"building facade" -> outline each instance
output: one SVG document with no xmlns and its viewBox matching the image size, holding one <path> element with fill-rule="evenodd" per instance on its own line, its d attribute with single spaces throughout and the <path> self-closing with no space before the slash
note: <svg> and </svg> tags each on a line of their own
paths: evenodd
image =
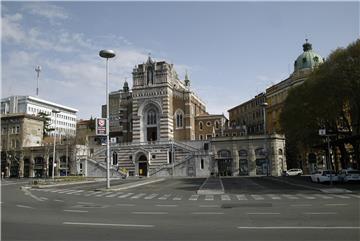
<svg viewBox="0 0 360 241">
<path fill-rule="evenodd" d="M 229 114 L 229 124 L 232 129 L 237 129 L 242 131 L 241 135 L 259 135 L 264 134 L 264 113 L 262 104 L 266 102 L 266 97 L 265 93 L 260 93 L 250 100 L 228 110 Z"/>
<path fill-rule="evenodd" d="M 73 108 L 58 104 L 35 97 L 29 96 L 11 96 L 6 98 L 1 99 L 1 106 L 0 110 L 2 115 L 9 114 L 21 113 L 29 115 L 37 116 L 41 113 L 47 114 L 50 119 L 51 126 L 56 129 L 56 133 L 65 136 L 76 136 L 76 115 L 78 110 Z M 61 112 L 56 114 L 52 112 L 55 109 Z M 53 135 L 53 132 L 50 132 L 49 135 Z"/>
<path fill-rule="evenodd" d="M 312 46 L 306 39 L 306 43 L 303 44 L 303 53 L 298 56 L 294 63 L 294 70 L 292 74 L 286 79 L 266 89 L 266 102 L 268 103 L 268 107 L 266 109 L 266 119 L 267 133 L 283 133 L 279 120 L 282 109 L 287 96 L 290 89 L 300 85 L 306 80 L 311 72 L 319 65 L 324 62 L 324 59 L 318 54 L 312 50 Z"/>
</svg>

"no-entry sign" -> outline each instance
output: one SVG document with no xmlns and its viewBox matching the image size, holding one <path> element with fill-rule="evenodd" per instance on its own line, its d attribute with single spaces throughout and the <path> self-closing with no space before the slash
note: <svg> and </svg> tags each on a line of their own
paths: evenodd
<svg viewBox="0 0 360 241">
<path fill-rule="evenodd" d="M 107 126 L 106 125 L 106 118 L 96 118 L 96 135 L 102 135 L 102 136 L 107 134 L 106 131 Z"/>
</svg>

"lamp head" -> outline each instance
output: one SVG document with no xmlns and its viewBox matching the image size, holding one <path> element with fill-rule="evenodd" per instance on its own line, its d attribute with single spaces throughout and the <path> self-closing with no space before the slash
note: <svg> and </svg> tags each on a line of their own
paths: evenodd
<svg viewBox="0 0 360 241">
<path fill-rule="evenodd" d="M 103 58 L 111 58 L 115 57 L 116 54 L 115 53 L 113 50 L 102 50 L 99 52 L 99 56 Z"/>
</svg>

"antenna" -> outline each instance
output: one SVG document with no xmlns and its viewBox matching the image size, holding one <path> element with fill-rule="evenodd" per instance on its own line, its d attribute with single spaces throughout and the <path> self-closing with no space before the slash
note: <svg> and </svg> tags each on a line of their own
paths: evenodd
<svg viewBox="0 0 360 241">
<path fill-rule="evenodd" d="M 38 65 L 35 69 L 35 70 L 37 73 L 37 82 L 36 95 L 38 98 L 39 94 L 39 77 L 41 70 L 41 66 Z"/>
</svg>

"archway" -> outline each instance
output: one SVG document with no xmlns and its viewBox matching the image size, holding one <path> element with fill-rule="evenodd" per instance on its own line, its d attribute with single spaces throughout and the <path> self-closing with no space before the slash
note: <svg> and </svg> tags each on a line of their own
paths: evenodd
<svg viewBox="0 0 360 241">
<path fill-rule="evenodd" d="M 231 152 L 227 150 L 219 150 L 217 154 L 217 158 L 218 172 L 220 176 L 232 176 L 233 174 L 233 160 L 231 154 Z"/>
<path fill-rule="evenodd" d="M 138 164 L 139 176 L 147 176 L 148 174 L 148 161 L 146 155 L 145 156 L 144 154 L 139 157 Z"/>
<path fill-rule="evenodd" d="M 25 158 L 24 161 L 24 178 L 26 178 L 30 177 L 30 160 L 29 158 Z"/>
<path fill-rule="evenodd" d="M 44 177 L 44 158 L 42 157 L 35 157 L 35 161 L 34 170 L 35 177 L 40 178 Z"/>
</svg>

